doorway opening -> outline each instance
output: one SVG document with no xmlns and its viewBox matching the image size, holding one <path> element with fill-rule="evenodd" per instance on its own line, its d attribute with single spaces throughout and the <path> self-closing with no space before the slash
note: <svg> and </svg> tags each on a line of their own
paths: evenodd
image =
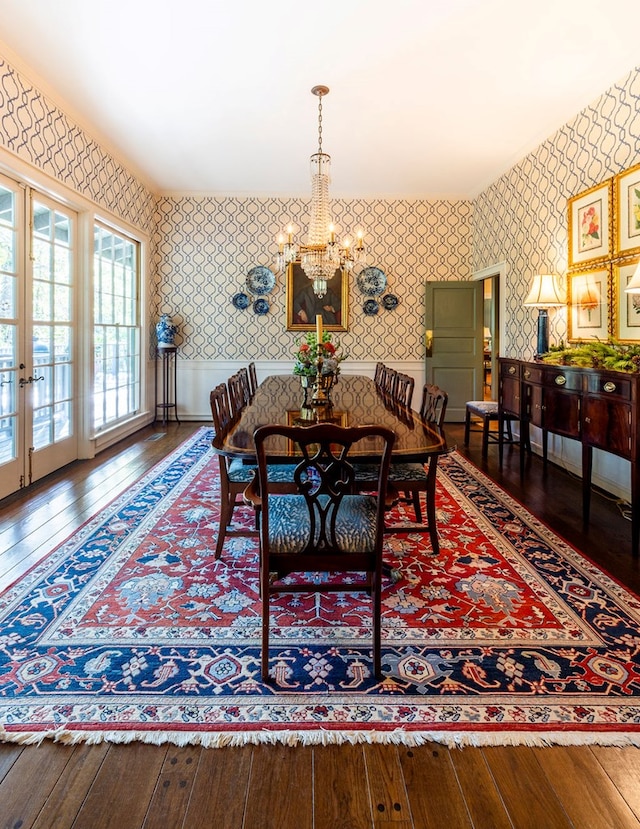
<svg viewBox="0 0 640 829">
<path fill-rule="evenodd" d="M 497 390 L 495 381 L 497 376 L 494 366 L 494 345 L 495 341 L 494 332 L 495 326 L 494 297 L 498 289 L 497 277 L 491 277 L 483 280 L 483 394 L 483 400 L 492 400 L 496 399 Z"/>
<path fill-rule="evenodd" d="M 504 304 L 507 268 L 505 261 L 473 273 L 472 281 L 483 281 L 483 385 L 482 396 L 484 400 L 496 401 L 498 397 L 498 359 L 500 355 L 500 347 L 503 337 L 505 313 Z"/>
</svg>

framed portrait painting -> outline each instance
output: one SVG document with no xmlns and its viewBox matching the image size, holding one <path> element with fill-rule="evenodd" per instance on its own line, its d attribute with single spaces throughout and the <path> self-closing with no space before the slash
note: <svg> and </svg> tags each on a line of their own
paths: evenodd
<svg viewBox="0 0 640 829">
<path fill-rule="evenodd" d="M 346 272 L 339 268 L 328 282 L 326 294 L 321 297 L 314 295 L 312 282 L 303 271 L 300 262 L 289 263 L 287 270 L 286 295 L 286 329 L 303 331 L 316 330 L 316 316 L 321 314 L 323 319 L 323 329 L 331 331 L 348 331 L 348 281 Z"/>
<path fill-rule="evenodd" d="M 625 255 L 640 252 L 640 164 L 639 164 L 617 175 L 614 179 L 614 195 L 616 220 L 615 249 L 617 255 Z"/>
<path fill-rule="evenodd" d="M 606 340 L 609 334 L 609 326 L 610 266 L 597 269 L 592 269 L 568 274 L 567 280 L 568 284 L 569 319 L 568 337 L 569 341 L 582 341 L 598 339 Z"/>
<path fill-rule="evenodd" d="M 612 206 L 613 178 L 568 200 L 569 267 L 582 266 L 611 258 L 612 250 Z"/>
<path fill-rule="evenodd" d="M 615 338 L 625 342 L 640 342 L 640 294 L 634 293 L 625 293 L 625 289 L 633 276 L 640 262 L 640 256 L 636 259 L 614 266 L 613 274 L 614 314 L 614 324 L 613 329 Z"/>
</svg>

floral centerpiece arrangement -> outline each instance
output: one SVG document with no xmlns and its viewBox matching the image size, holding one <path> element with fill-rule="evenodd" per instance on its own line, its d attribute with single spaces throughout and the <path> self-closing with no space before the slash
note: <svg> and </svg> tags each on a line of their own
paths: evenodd
<svg viewBox="0 0 640 829">
<path fill-rule="evenodd" d="M 343 353 L 340 341 L 333 342 L 331 332 L 323 331 L 320 344 L 316 333 L 310 332 L 296 342 L 296 352 L 293 373 L 303 377 L 315 377 L 317 372 L 318 357 L 322 357 L 322 373 L 338 375 L 340 370 L 340 363 L 348 356 Z"/>
</svg>

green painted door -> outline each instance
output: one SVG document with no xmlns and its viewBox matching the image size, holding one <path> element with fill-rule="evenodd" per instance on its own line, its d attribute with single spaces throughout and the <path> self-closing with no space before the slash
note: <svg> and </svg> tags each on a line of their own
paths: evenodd
<svg viewBox="0 0 640 829">
<path fill-rule="evenodd" d="M 426 382 L 438 385 L 449 394 L 446 420 L 450 422 L 464 422 L 466 401 L 483 399 L 483 285 L 481 281 L 447 282 L 426 282 L 425 340 L 426 344 Z"/>
</svg>

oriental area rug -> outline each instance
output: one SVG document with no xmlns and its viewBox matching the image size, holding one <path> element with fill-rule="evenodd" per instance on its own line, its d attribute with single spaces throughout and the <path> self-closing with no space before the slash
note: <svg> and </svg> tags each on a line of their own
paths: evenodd
<svg viewBox="0 0 640 829">
<path fill-rule="evenodd" d="M 219 496 L 218 462 L 211 449 L 212 430 L 203 428 L 0 596 L 0 740 L 28 743 L 50 738 L 64 742 L 139 741 L 216 746 L 263 742 L 312 744 L 361 741 L 415 744 L 433 740 L 452 745 L 525 744 L 640 744 L 640 601 L 544 526 L 485 475 L 455 452 L 440 459 L 437 489 L 440 553 L 433 557 L 427 534 L 388 535 L 384 560 L 401 571 L 399 581 L 385 580 L 383 595 L 383 681 L 376 680 L 371 671 L 369 597 L 364 594 L 285 594 L 272 600 L 271 682 L 261 682 L 257 538 L 228 537 L 221 560 L 214 560 Z M 242 507 L 237 516 L 251 528 L 253 515 Z M 405 518 L 399 506 L 393 521 Z"/>
</svg>

